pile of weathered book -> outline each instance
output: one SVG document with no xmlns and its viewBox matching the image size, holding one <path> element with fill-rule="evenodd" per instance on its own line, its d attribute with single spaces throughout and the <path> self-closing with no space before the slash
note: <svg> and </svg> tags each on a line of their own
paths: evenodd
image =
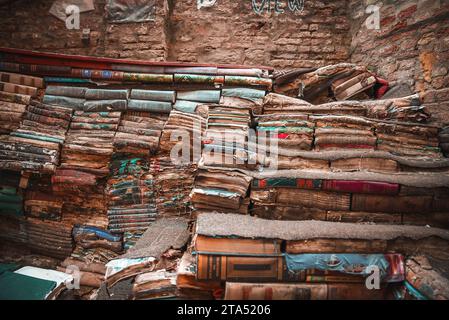
<svg viewBox="0 0 449 320">
<path fill-rule="evenodd" d="M 447 278 L 449 231 L 437 228 L 449 228 L 449 161 L 447 157 L 447 130 L 426 123 L 430 115 L 417 94 L 397 98 L 388 93 L 388 83 L 361 65 L 340 64 L 317 69 L 301 69 L 275 72 L 265 67 L 155 63 L 47 54 L 0 48 L 0 173 L 0 241 L 10 247 L 14 245 L 59 260 L 58 271 L 72 276 L 61 282 L 58 274 L 47 274 L 36 298 L 49 299 L 60 293 L 61 284 L 68 279 L 77 299 L 158 299 L 162 298 L 217 299 L 448 299 Z M 0 282 L 0 287 L 32 274 L 42 280 L 42 270 L 23 271 L 17 276 L 13 267 Z"/>
</svg>

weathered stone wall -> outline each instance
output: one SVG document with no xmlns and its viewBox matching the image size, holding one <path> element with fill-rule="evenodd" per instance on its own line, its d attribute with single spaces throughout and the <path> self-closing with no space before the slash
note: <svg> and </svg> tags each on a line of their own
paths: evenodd
<svg viewBox="0 0 449 320">
<path fill-rule="evenodd" d="M 95 11 L 80 13 L 80 30 L 68 30 L 64 22 L 48 13 L 54 0 L 44 0 L 36 1 L 18 0 L 8 5 L 0 6 L 0 45 L 9 47 L 31 49 L 42 51 L 103 56 L 125 58 L 134 58 L 154 60 L 165 60 L 168 55 L 165 27 L 168 11 L 166 0 L 156 0 L 156 20 L 151 22 L 124 24 L 110 24 L 105 17 L 104 7 L 107 0 L 95 0 Z M 86 46 L 81 41 L 83 28 L 90 28 L 90 44 Z"/>
<path fill-rule="evenodd" d="M 271 12 L 255 13 L 252 8 L 252 0 L 229 1 L 218 0 L 212 8 L 197 9 L 196 0 L 156 0 L 156 20 L 144 23 L 112 24 L 105 19 L 104 8 L 106 0 L 95 0 L 95 11 L 81 14 L 80 30 L 66 30 L 65 23 L 47 13 L 54 0 L 29 1 L 19 0 L 0 8 L 0 41 L 2 46 L 58 52 L 110 56 L 115 57 L 160 60 L 168 59 L 181 61 L 250 64 L 262 64 L 283 68 L 302 66 L 317 66 L 347 60 L 349 56 L 348 50 L 350 41 L 348 20 L 346 11 L 347 0 L 332 1 L 328 0 L 314 1 L 305 1 L 304 11 L 294 13 L 288 9 L 287 0 L 279 0 L 279 7 L 284 13 L 274 13 L 274 1 L 271 1 Z M 85 47 L 81 41 L 82 28 L 91 28 L 91 43 Z M 263 0 L 255 1 L 260 6 Z"/>
<path fill-rule="evenodd" d="M 172 1 L 171 25 L 172 31 L 170 58 L 174 60 L 202 62 L 219 62 L 247 64 L 263 64 L 281 68 L 308 66 L 320 66 L 348 59 L 349 39 L 348 35 L 349 27 L 346 11 L 347 7 L 347 1 L 338 0 L 334 1 L 305 1 L 303 12 L 293 12 L 288 8 L 286 0 L 279 0 L 280 7 L 283 13 L 275 13 L 273 0 L 270 13 L 266 9 L 260 14 L 253 12 L 252 0 L 230 1 L 218 0 L 213 7 L 196 10 L 196 0 L 184 0 L 182 1 Z M 264 1 L 257 0 L 256 4 L 260 6 Z"/>
<path fill-rule="evenodd" d="M 367 65 L 393 83 L 403 82 L 408 84 L 412 91 L 423 93 L 425 103 L 431 111 L 436 121 L 440 123 L 449 123 L 449 0 L 411 0 L 385 1 L 351 0 L 349 4 L 349 10 L 351 21 L 351 58 L 353 62 Z M 380 30 L 368 29 L 365 22 L 369 15 L 364 12 L 369 3 L 380 6 Z"/>
</svg>

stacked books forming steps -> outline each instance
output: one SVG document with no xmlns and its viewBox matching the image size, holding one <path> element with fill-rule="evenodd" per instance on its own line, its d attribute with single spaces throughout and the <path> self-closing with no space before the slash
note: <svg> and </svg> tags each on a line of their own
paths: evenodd
<svg viewBox="0 0 449 320">
<path fill-rule="evenodd" d="M 0 72 L 0 134 L 7 134 L 18 128 L 28 104 L 30 103 L 31 99 L 37 97 L 38 93 L 38 90 L 44 87 L 44 82 L 42 78 L 35 77 L 13 73 L 4 72 Z"/>
<path fill-rule="evenodd" d="M 250 154 L 251 150 L 248 150 L 249 130 L 251 123 L 251 109 L 234 107 L 219 105 L 209 105 L 208 110 L 208 115 L 206 129 L 203 140 L 204 146 L 202 156 L 202 162 L 206 165 L 221 167 L 249 167 L 253 166 L 251 160 L 254 160 L 254 152 Z"/>
<path fill-rule="evenodd" d="M 59 159 L 61 151 L 61 147 L 65 140 L 67 130 L 68 130 L 72 114 L 72 110 L 67 108 L 47 105 L 32 100 L 30 106 L 28 106 L 21 124 L 16 130 L 11 132 L 9 136 L 3 136 L 1 144 L 4 154 L 3 167 L 12 170 L 20 170 L 44 173 L 53 173 L 59 164 Z"/>
<path fill-rule="evenodd" d="M 421 99 L 418 94 L 408 96 L 394 99 L 354 101 L 335 102 L 315 105 L 303 100 L 274 93 L 270 93 L 264 98 L 263 107 L 263 114 L 280 114 L 335 115 L 358 116 L 374 119 L 409 122 L 425 122 L 430 118 L 430 114 L 425 106 L 421 104 Z"/>
<path fill-rule="evenodd" d="M 169 157 L 162 155 L 158 155 L 151 159 L 151 171 L 155 180 L 154 186 L 156 207 L 158 216 L 169 216 L 190 215 L 192 208 L 189 195 L 193 187 L 194 179 L 197 168 L 196 164 L 191 163 L 181 164 L 174 164 Z"/>
<path fill-rule="evenodd" d="M 196 279 L 202 281 L 219 282 L 226 287 L 225 299 L 359 299 L 394 299 L 396 291 L 403 289 L 406 271 L 404 257 L 417 252 L 431 256 L 441 257 L 438 252 L 441 248 L 449 248 L 449 232 L 442 229 L 408 226 L 391 226 L 313 221 L 282 222 L 232 214 L 203 213 L 198 216 L 193 244 L 196 266 Z M 379 270 L 380 289 L 369 290 L 366 285 L 367 278 L 372 272 L 369 267 Z"/>
<path fill-rule="evenodd" d="M 143 231 L 155 220 L 157 215 L 154 191 L 154 179 L 153 174 L 149 173 L 150 165 L 146 159 L 134 158 L 125 160 L 121 159 L 113 160 L 111 164 L 111 173 L 107 182 L 106 192 L 108 199 L 108 217 L 109 223 L 108 228 L 111 232 L 118 233 L 139 231 Z"/>
<path fill-rule="evenodd" d="M 237 171 L 225 171 L 218 169 L 200 169 L 196 175 L 194 187 L 190 195 L 196 215 L 202 212 L 214 211 L 221 212 L 237 212 L 243 214 L 248 214 L 249 202 L 248 190 L 251 181 L 251 177 Z"/>
</svg>

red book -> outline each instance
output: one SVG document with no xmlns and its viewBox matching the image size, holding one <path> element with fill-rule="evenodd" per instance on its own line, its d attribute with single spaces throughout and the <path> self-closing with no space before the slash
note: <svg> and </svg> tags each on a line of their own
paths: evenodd
<svg viewBox="0 0 449 320">
<path fill-rule="evenodd" d="M 399 190 L 399 184 L 386 183 L 382 182 L 364 181 L 357 181 L 335 180 L 324 180 L 323 183 L 323 190 L 343 192 L 356 193 L 365 193 L 394 195 L 398 194 Z"/>
</svg>

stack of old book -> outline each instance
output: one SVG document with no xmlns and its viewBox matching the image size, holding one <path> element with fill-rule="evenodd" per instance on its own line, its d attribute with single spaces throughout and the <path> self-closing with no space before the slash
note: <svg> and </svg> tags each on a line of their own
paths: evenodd
<svg viewBox="0 0 449 320">
<path fill-rule="evenodd" d="M 144 231 L 156 217 L 156 207 L 154 197 L 154 179 L 151 173 L 149 173 L 149 162 L 144 159 L 135 158 L 131 159 L 115 159 L 111 164 L 111 173 L 107 182 L 106 192 L 108 199 L 108 218 L 109 222 L 108 229 L 115 233 Z"/>
<path fill-rule="evenodd" d="M 188 224 L 188 220 L 181 218 L 161 218 L 156 221 L 146 230 L 142 236 L 133 247 L 129 249 L 126 253 L 107 263 L 106 280 L 105 284 L 107 289 L 99 293 L 99 298 L 104 299 L 148 299 L 171 298 L 175 297 L 175 271 L 182 254 L 182 250 L 185 246 L 189 237 Z"/>
<path fill-rule="evenodd" d="M 37 218 L 28 217 L 24 222 L 24 226 L 27 237 L 27 246 L 35 252 L 51 257 L 62 259 L 66 258 L 72 253 L 73 247 L 73 242 L 71 234 L 73 225 L 68 221 L 63 220 L 57 221 L 42 220 Z"/>
<path fill-rule="evenodd" d="M 175 110 L 170 113 L 169 118 L 165 124 L 160 141 L 160 153 L 171 157 L 175 163 L 186 163 L 197 162 L 201 155 L 201 138 L 205 127 L 206 121 L 203 116 L 197 114 L 182 112 Z"/>
<path fill-rule="evenodd" d="M 94 174 L 99 177 L 103 177 L 107 175 L 109 171 L 109 165 L 110 159 L 113 153 L 113 140 L 120 121 L 121 112 L 115 112 L 101 111 L 97 112 L 75 111 L 62 151 L 61 160 L 61 168 L 82 171 Z"/>
<path fill-rule="evenodd" d="M 393 226 L 312 221 L 301 221 L 289 222 L 265 220 L 248 216 L 229 214 L 204 213 L 198 216 L 194 240 L 194 253 L 196 257 L 196 276 L 197 280 L 226 282 L 225 299 L 390 299 L 394 298 L 393 289 L 405 280 L 404 257 L 416 252 L 438 257 L 438 251 L 449 246 L 449 231 L 435 228 L 407 226 Z M 366 285 L 367 278 L 372 274 L 374 267 L 379 273 L 380 288 L 370 290 Z"/>
<path fill-rule="evenodd" d="M 209 105 L 207 124 L 203 140 L 204 146 L 202 157 L 202 163 L 207 166 L 228 167 L 253 167 L 257 160 L 256 153 L 249 146 L 249 130 L 251 123 L 251 116 L 250 109 L 246 108 L 232 107 L 220 105 Z"/>
<path fill-rule="evenodd" d="M 439 146 L 439 139 L 438 135 L 439 131 L 438 127 L 427 125 L 406 123 L 386 122 L 379 122 L 374 123 L 377 139 L 377 149 L 399 155 L 414 157 L 419 157 L 442 158 L 443 155 Z"/>
<path fill-rule="evenodd" d="M 19 187 L 20 183 L 21 174 L 17 172 L 9 171 L 2 171 L 2 179 L 0 182 L 0 216 L 3 216 L 3 214 L 12 215 L 19 215 L 19 216 L 23 214 L 23 196 Z"/>
<path fill-rule="evenodd" d="M 301 151 L 310 151 L 313 147 L 315 122 L 309 121 L 306 114 L 269 114 L 260 116 L 256 119 L 257 123 L 257 150 L 259 154 L 263 152 L 267 155 L 266 159 L 259 161 L 259 163 L 266 167 L 270 167 L 275 166 L 280 169 L 296 168 L 300 167 L 304 168 L 314 166 L 320 168 L 320 163 L 311 161 L 307 166 L 301 158 L 289 156 Z"/>
<path fill-rule="evenodd" d="M 121 153 L 130 154 L 138 156 L 147 156 L 154 153 L 158 150 L 160 137 L 165 123 L 168 117 L 163 114 L 155 114 L 147 112 L 141 112 L 127 111 L 122 117 L 116 134 L 114 138 L 114 153 Z"/>
<path fill-rule="evenodd" d="M 159 114 L 169 114 L 173 107 L 172 106 L 176 99 L 176 92 L 174 91 L 145 90 L 139 89 L 132 89 L 130 94 L 128 106 L 128 110 L 132 111 L 141 112 L 147 112 Z"/>
<path fill-rule="evenodd" d="M 66 86 L 60 86 L 50 85 L 46 87 L 45 94 L 43 98 L 43 103 L 52 105 L 56 105 L 68 107 L 77 110 L 83 110 L 87 88 L 86 87 Z"/>
<path fill-rule="evenodd" d="M 105 111 L 109 112 L 126 111 L 128 102 L 128 90 L 124 89 L 94 89 L 88 88 L 85 93 L 85 98 L 86 100 L 83 105 L 83 110 L 86 112 L 100 112 Z"/>
<path fill-rule="evenodd" d="M 19 128 L 10 133 L 10 137 L 5 137 L 2 144 L 5 154 L 5 160 L 4 164 L 9 163 L 8 167 L 15 170 L 36 171 L 42 173 L 51 173 L 55 171 L 56 167 L 59 163 L 60 150 L 65 138 L 70 122 L 72 110 L 67 108 L 51 105 L 47 105 L 32 100 L 25 113 L 24 118 Z"/>
<path fill-rule="evenodd" d="M 76 295 L 82 298 L 89 297 L 92 291 L 98 289 L 104 281 L 104 277 L 106 270 L 105 264 L 109 261 L 117 257 L 122 251 L 122 238 L 108 232 L 104 229 L 88 225 L 73 225 L 72 235 L 76 246 L 70 256 L 65 258 L 57 269 L 64 272 L 71 274 L 75 277 L 75 281 L 72 285 L 76 291 Z"/>
<path fill-rule="evenodd" d="M 43 79 L 35 77 L 5 72 L 0 72 L 0 134 L 6 134 L 18 128 L 21 121 L 27 105 L 29 104 L 30 100 L 38 95 L 38 89 L 43 88 Z"/>
<path fill-rule="evenodd" d="M 249 200 L 248 191 L 251 180 L 251 177 L 237 171 L 224 170 L 216 169 L 203 169 L 199 170 L 195 179 L 194 187 L 190 195 L 196 215 L 202 212 L 215 211 L 224 213 L 227 212 L 237 212 L 243 214 L 248 214 Z"/>
<path fill-rule="evenodd" d="M 223 88 L 221 92 L 222 95 L 220 100 L 220 104 L 223 105 L 237 107 L 245 107 L 251 109 L 252 113 L 256 115 L 257 114 L 262 114 L 263 100 L 267 92 L 264 90 L 249 88 Z"/>
<path fill-rule="evenodd" d="M 359 100 L 331 102 L 315 105 L 303 100 L 274 93 L 270 93 L 264 98 L 263 109 L 263 114 L 293 114 L 298 113 L 308 115 L 334 115 L 361 116 L 381 120 L 389 120 L 411 122 L 425 122 L 431 117 L 426 107 L 422 104 L 421 99 L 418 94 L 411 95 L 399 98 L 395 98 L 379 100 L 369 100 L 357 101 Z"/>
<path fill-rule="evenodd" d="M 375 75 L 369 71 L 366 67 L 348 63 L 338 63 L 340 64 L 326 66 L 321 68 L 304 73 L 299 72 L 296 76 L 288 77 L 284 74 L 274 75 L 276 85 L 275 92 L 289 95 L 295 97 L 301 97 L 310 102 L 315 103 L 323 103 L 335 100 L 346 100 L 352 97 L 367 99 L 376 95 L 372 92 L 368 92 L 379 82 L 380 86 L 385 85 L 383 81 L 379 81 Z"/>
<path fill-rule="evenodd" d="M 329 150 L 340 150 L 344 149 L 359 150 L 375 150 L 377 139 L 372 129 L 372 123 L 361 117 L 345 116 L 311 116 L 310 120 L 316 124 L 315 135 L 314 133 L 315 140 L 314 142 L 316 151 Z"/>
<path fill-rule="evenodd" d="M 53 195 L 62 197 L 64 203 L 63 207 L 63 211 L 68 214 L 83 215 L 89 216 L 106 214 L 106 203 L 103 190 L 104 190 L 104 182 L 97 180 L 97 176 L 91 173 L 69 169 L 57 169 L 54 175 L 51 176 L 51 186 Z"/>
<path fill-rule="evenodd" d="M 436 172 L 425 172 L 377 173 L 368 171 L 338 172 L 302 169 L 304 170 L 279 170 L 275 173 L 271 172 L 256 174 L 251 189 L 251 199 L 253 204 L 252 213 L 259 216 L 271 219 L 305 220 L 310 219 L 336 221 L 427 225 L 443 227 L 449 226 L 446 216 L 449 211 L 445 203 L 449 195 L 447 185 L 449 177 Z"/>
<path fill-rule="evenodd" d="M 43 220 L 61 221 L 63 215 L 63 211 L 64 202 L 62 197 L 56 193 L 53 192 L 51 184 L 51 175 L 43 175 L 33 174 L 26 178 L 26 189 L 23 189 L 24 199 L 24 211 L 26 216 L 36 218 Z M 23 176 L 21 180 L 22 184 L 25 179 Z"/>
<path fill-rule="evenodd" d="M 189 195 L 193 187 L 195 173 L 197 168 L 196 164 L 187 162 L 186 163 L 176 164 L 169 156 L 159 155 L 151 159 L 151 172 L 154 177 L 154 186 L 156 206 L 157 212 L 159 216 L 174 215 L 186 215 L 190 214 L 192 210 Z"/>
<path fill-rule="evenodd" d="M 176 96 L 176 102 L 174 108 L 179 111 L 189 113 L 201 113 L 207 110 L 201 106 L 208 104 L 215 104 L 219 103 L 221 98 L 221 94 L 220 90 L 194 90 L 190 91 L 177 91 Z"/>
</svg>

